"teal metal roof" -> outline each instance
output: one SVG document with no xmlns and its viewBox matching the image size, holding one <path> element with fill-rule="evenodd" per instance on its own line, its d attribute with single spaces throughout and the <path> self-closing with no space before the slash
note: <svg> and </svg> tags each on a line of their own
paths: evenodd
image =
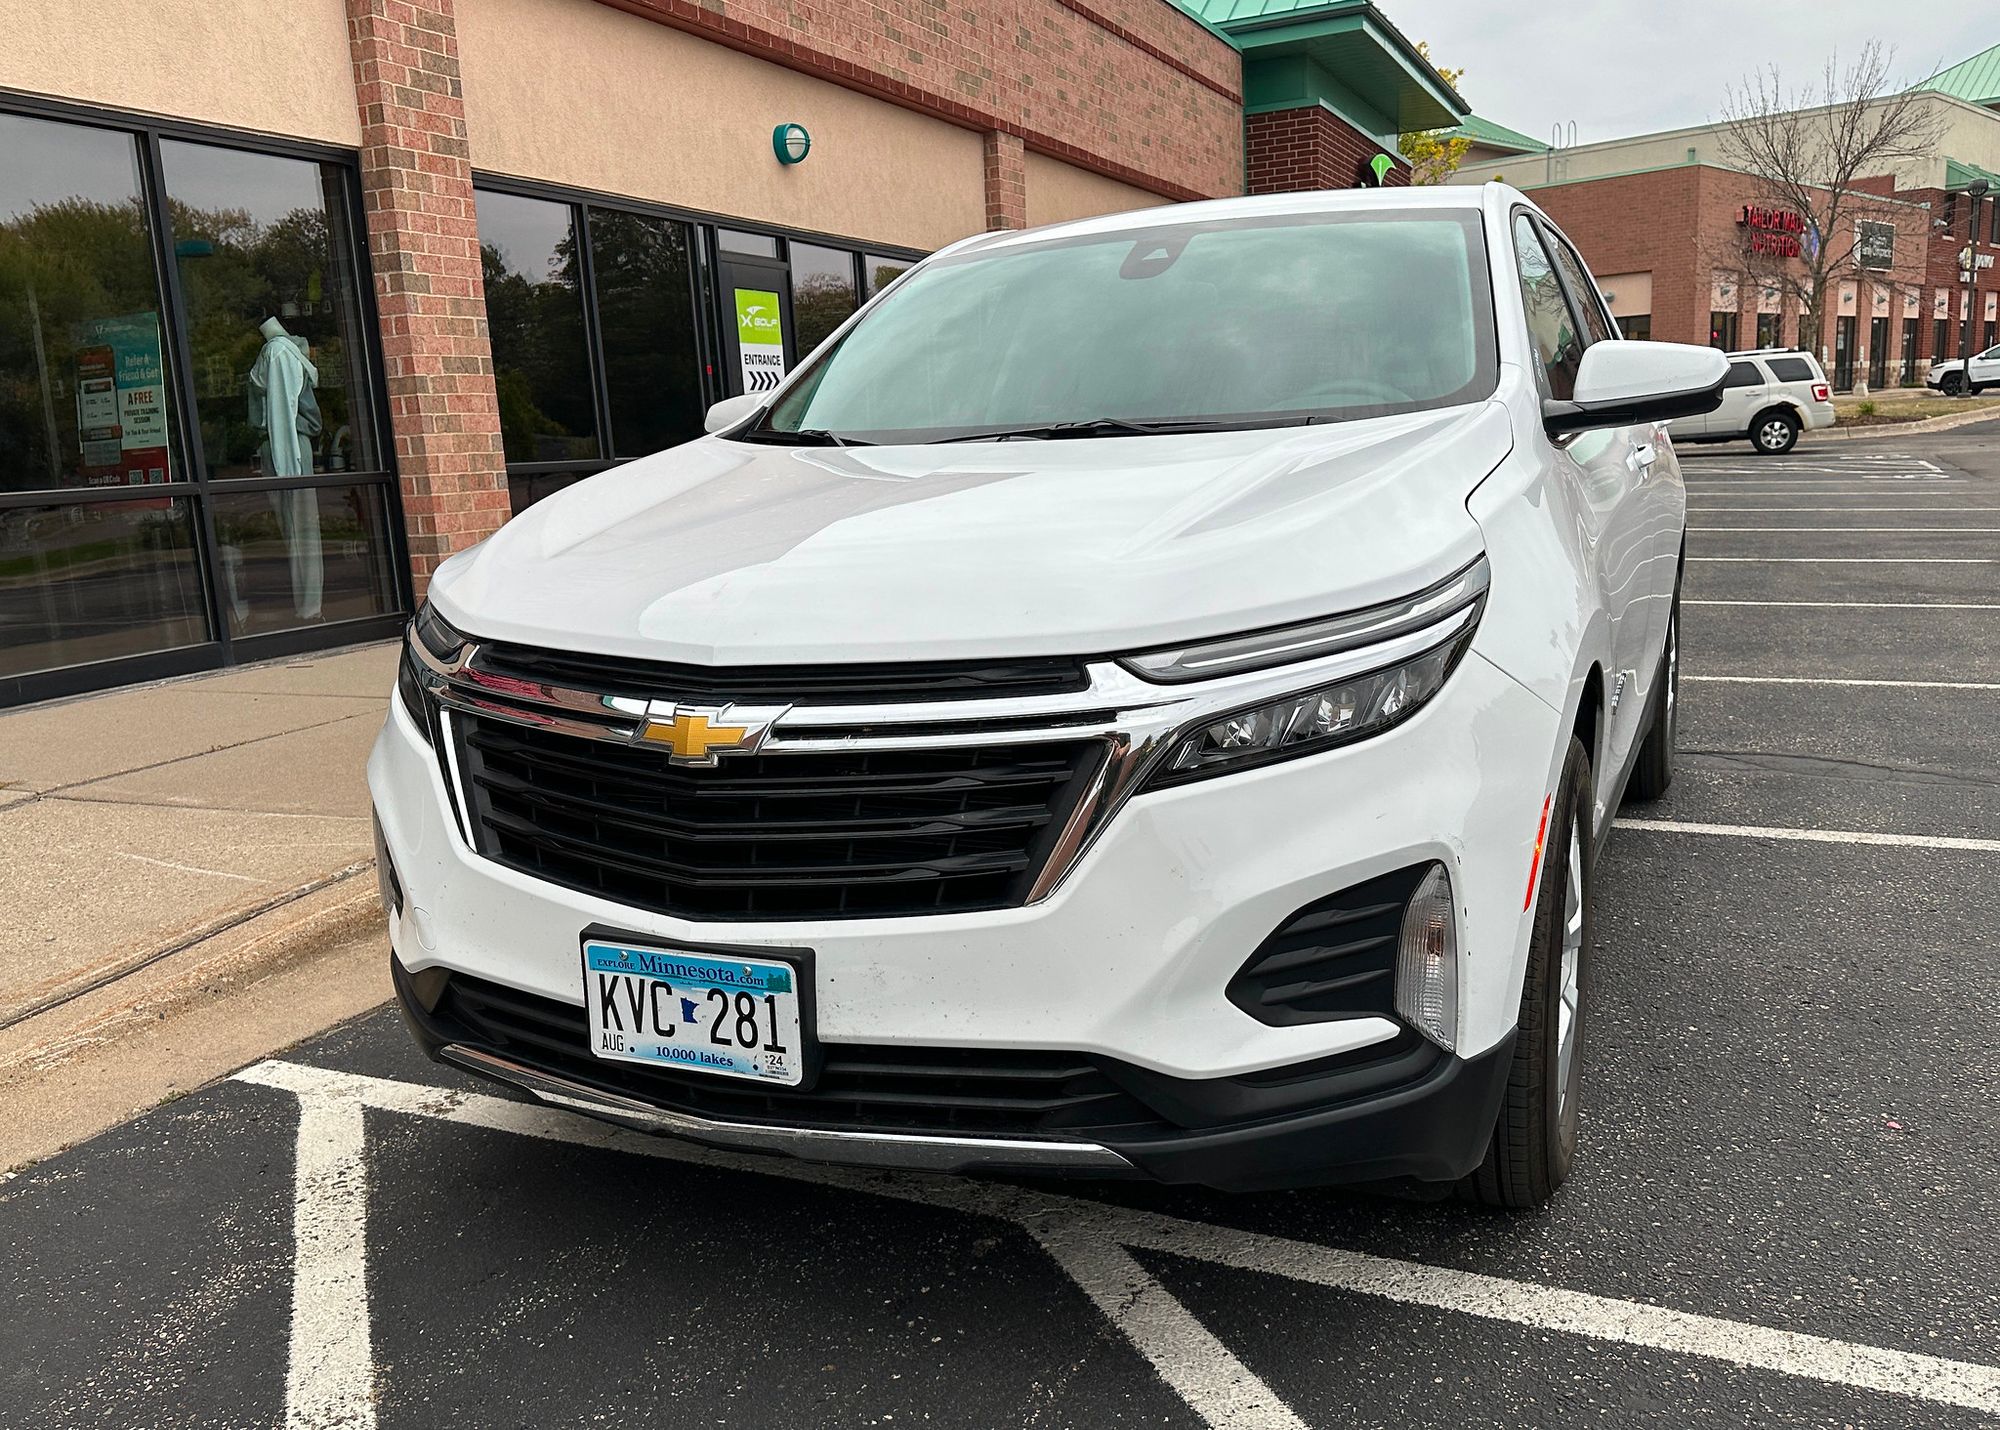
<svg viewBox="0 0 2000 1430">
<path fill-rule="evenodd" d="M 1323 102 L 1370 134 L 1451 127 L 1465 117 L 1470 108 L 1416 48 L 1370 0 L 1176 0 L 1183 10 L 1226 34 L 1246 56 L 1246 97 L 1252 109 L 1292 102 L 1300 95 Z M 1260 85 L 1255 70 L 1260 61 L 1291 62 L 1273 71 L 1271 83 Z M 1314 72 L 1301 83 L 1298 74 L 1302 63 Z M 1261 89 L 1271 97 L 1260 106 L 1255 92 Z"/>
<path fill-rule="evenodd" d="M 1947 157 L 1946 162 L 1945 190 L 1963 190 L 1977 180 L 1985 180 L 1994 190 L 2000 190 L 2000 175 L 1979 166 Z"/>
<path fill-rule="evenodd" d="M 2000 105 L 2000 45 L 1996 45 L 1934 75 L 1916 88 L 1940 92 L 1976 105 L 1987 106 Z"/>
<path fill-rule="evenodd" d="M 1467 115 L 1461 124 L 1448 131 L 1449 137 L 1470 139 L 1484 147 L 1538 154 L 1546 153 L 1550 145 L 1476 115 Z"/>
</svg>

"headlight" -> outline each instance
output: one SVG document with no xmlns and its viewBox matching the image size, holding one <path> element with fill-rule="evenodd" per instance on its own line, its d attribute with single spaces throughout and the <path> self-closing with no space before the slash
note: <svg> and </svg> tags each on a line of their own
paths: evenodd
<svg viewBox="0 0 2000 1430">
<path fill-rule="evenodd" d="M 427 696 L 417 649 L 418 645 L 440 665 L 451 665 L 459 661 L 467 639 L 442 619 L 426 600 L 411 624 L 400 660 L 397 685 L 399 696 L 407 712 L 427 741 L 434 743 L 434 714 L 431 702 Z"/>
<path fill-rule="evenodd" d="M 1469 623 L 1454 638 L 1407 662 L 1226 715 L 1178 738 L 1146 784 L 1148 788 L 1162 788 L 1324 750 L 1381 733 L 1410 716 L 1439 691 L 1470 642 L 1474 626 Z"/>
</svg>

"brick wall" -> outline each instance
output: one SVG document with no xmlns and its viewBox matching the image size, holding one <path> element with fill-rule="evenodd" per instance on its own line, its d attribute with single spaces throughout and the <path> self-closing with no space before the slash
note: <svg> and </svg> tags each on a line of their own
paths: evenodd
<svg viewBox="0 0 2000 1430">
<path fill-rule="evenodd" d="M 1020 137 L 1000 131 L 988 131 L 984 140 L 983 151 L 985 199 L 985 226 L 989 230 L 1026 228 L 1027 181 L 1025 149 Z"/>
<path fill-rule="evenodd" d="M 498 529 L 510 510 L 486 317 L 451 0 L 347 0 L 349 41 L 363 133 L 360 174 L 381 334 L 385 381 L 415 590 L 420 599 L 431 573 L 444 558 Z"/>
<path fill-rule="evenodd" d="M 1951 209 L 1949 230 L 1929 229 L 1931 239 L 1926 257 L 1920 318 L 1920 352 L 1923 362 L 1959 356 L 1964 330 L 1959 308 L 1967 287 L 1956 257 L 1967 242 L 1968 198 L 1960 193 Z M 1972 341 L 1974 352 L 1983 350 L 1985 304 L 1989 295 L 2000 291 L 2000 245 L 1993 242 L 1994 196 L 1981 201 L 1976 253 L 1993 256 L 1996 266 L 1978 272 L 1972 308 Z M 1935 347 L 1934 294 L 1940 288 L 1949 289 L 1951 328 L 1943 352 Z M 1929 219 L 1944 219 L 1947 195 L 1940 188 L 1904 192 L 1900 197 L 1930 204 Z"/>
<path fill-rule="evenodd" d="M 1245 119 L 1245 155 L 1248 193 L 1256 194 L 1357 187 L 1369 161 L 1383 149 L 1377 142 L 1318 105 L 1252 114 Z M 1397 165 L 1385 176 L 1385 186 L 1407 186 L 1410 181 L 1408 165 L 1397 156 Z"/>
<path fill-rule="evenodd" d="M 1018 135 L 1026 147 L 1176 199 L 1240 193 L 1242 172 L 1241 59 L 1236 49 L 1164 0 L 993 0 L 973 7 L 915 0 L 596 0 L 810 74 L 978 129 Z"/>
</svg>

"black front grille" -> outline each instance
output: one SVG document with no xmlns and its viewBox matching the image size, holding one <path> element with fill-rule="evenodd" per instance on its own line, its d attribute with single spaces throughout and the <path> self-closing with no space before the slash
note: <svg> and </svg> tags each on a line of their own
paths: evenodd
<svg viewBox="0 0 2000 1430">
<path fill-rule="evenodd" d="M 1051 695 L 1084 690 L 1089 682 L 1082 660 L 1074 658 L 1000 660 L 976 663 L 886 663 L 841 665 L 710 667 L 549 650 L 503 643 L 482 644 L 478 664 L 483 672 L 504 678 L 602 693 L 701 703 L 836 705 L 972 699 L 983 700 Z"/>
<path fill-rule="evenodd" d="M 480 853 L 534 877 L 635 907 L 692 919 L 722 921 L 892 916 L 996 909 L 1021 905 L 1103 751 L 1093 741 L 726 757 L 713 768 L 672 767 L 664 751 L 559 734 L 483 717 L 457 717 L 462 768 Z"/>
<path fill-rule="evenodd" d="M 712 1119 L 844 1130 L 891 1130 L 1004 1136 L 1141 1132 L 1162 1126 L 1159 1118 L 1111 1082 L 1093 1059 L 1074 1053 L 825 1044 L 817 1078 L 809 1089 L 782 1088 L 595 1058 L 589 1052 L 585 1009 L 462 975 L 452 976 L 433 1016 L 449 1026 L 452 1036 L 539 1069 L 656 1106 Z"/>
<path fill-rule="evenodd" d="M 1399 935 L 1405 909 L 1419 882 L 1433 866 L 1423 863 L 1358 884 L 1299 908 L 1264 940 L 1229 983 L 1227 994 L 1241 1009 L 1267 1024 L 1288 1025 L 1357 1017 L 1395 1017 L 1394 978 Z"/>
</svg>

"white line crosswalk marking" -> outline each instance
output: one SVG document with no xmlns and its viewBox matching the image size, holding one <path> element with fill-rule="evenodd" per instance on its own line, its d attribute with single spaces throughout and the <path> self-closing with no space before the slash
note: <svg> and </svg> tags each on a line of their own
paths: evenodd
<svg viewBox="0 0 2000 1430">
<path fill-rule="evenodd" d="M 291 1092 L 300 1099 L 302 1149 L 308 1128 L 334 1129 L 335 1152 L 318 1157 L 354 1168 L 352 1177 L 330 1177 L 301 1166 L 296 1197 L 302 1227 L 339 1226 L 338 1266 L 349 1270 L 366 1229 L 356 1222 L 366 1186 L 352 1148 L 364 1107 L 576 1145 L 828 1186 L 1013 1222 L 1038 1241 L 1199 1417 L 1218 1430 L 1293 1430 L 1305 1422 L 1129 1254 L 1149 1250 L 1386 1300 L 1986 1412 L 2000 1412 L 2000 1367 L 1918 1354 L 1675 1310 L 1660 1306 L 1250 1232 L 1014 1185 L 803 1164 L 716 1151 L 505 1099 L 273 1060 L 237 1073 L 238 1081 Z M 294 1297 L 293 1348 L 300 1355 L 302 1313 L 311 1331 L 346 1348 L 304 1377 L 294 1366 L 287 1410 L 288 1430 L 372 1425 L 372 1367 L 351 1354 L 368 1336 L 349 1323 L 368 1318 L 365 1283 L 326 1273 L 326 1245 L 301 1243 L 299 1281 L 314 1294 Z"/>
</svg>

